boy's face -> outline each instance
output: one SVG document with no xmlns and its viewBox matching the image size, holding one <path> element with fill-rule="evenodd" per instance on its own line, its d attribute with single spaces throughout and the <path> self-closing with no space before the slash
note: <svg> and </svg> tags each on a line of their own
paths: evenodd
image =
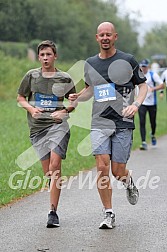
<svg viewBox="0 0 167 252">
<path fill-rule="evenodd" d="M 42 65 L 42 68 L 47 69 L 49 69 L 53 67 L 54 65 L 55 60 L 57 57 L 54 53 L 52 49 L 53 48 L 47 47 L 46 47 L 41 50 L 39 52 L 38 58 Z"/>
</svg>

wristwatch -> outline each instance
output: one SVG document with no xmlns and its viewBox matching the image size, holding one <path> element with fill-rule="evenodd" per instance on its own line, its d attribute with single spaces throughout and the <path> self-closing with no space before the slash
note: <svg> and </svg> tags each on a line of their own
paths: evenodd
<svg viewBox="0 0 167 252">
<path fill-rule="evenodd" d="M 132 104 L 136 106 L 138 108 L 142 105 L 138 102 L 136 101 L 135 100 Z"/>
<path fill-rule="evenodd" d="M 67 109 L 69 108 L 64 108 L 64 111 L 65 109 L 67 113 L 69 113 L 71 112 Z"/>
</svg>

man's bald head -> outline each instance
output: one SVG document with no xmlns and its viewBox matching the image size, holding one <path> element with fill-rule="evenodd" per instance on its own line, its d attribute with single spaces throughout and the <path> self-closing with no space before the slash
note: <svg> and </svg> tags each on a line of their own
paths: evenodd
<svg viewBox="0 0 167 252">
<path fill-rule="evenodd" d="M 116 30 L 114 25 L 110 22 L 102 22 L 97 28 L 97 33 L 100 33 L 102 31 L 100 30 L 107 29 L 111 29 L 112 32 L 116 33 Z"/>
</svg>

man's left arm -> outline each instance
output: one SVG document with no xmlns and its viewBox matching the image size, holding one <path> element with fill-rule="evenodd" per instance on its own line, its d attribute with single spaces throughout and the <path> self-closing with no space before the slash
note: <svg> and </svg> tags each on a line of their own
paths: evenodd
<svg viewBox="0 0 167 252">
<path fill-rule="evenodd" d="M 123 109 L 122 114 L 125 117 L 132 118 L 138 110 L 140 106 L 143 102 L 146 96 L 148 89 L 147 85 L 144 81 L 144 83 L 142 83 L 138 85 L 139 91 L 135 101 L 130 105 Z"/>
</svg>

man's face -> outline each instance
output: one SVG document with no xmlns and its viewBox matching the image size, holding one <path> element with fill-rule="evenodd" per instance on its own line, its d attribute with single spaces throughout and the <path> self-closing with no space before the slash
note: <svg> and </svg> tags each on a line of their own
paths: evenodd
<svg viewBox="0 0 167 252">
<path fill-rule="evenodd" d="M 148 68 L 150 67 L 147 66 L 141 66 L 143 72 L 145 75 L 148 71 Z"/>
<path fill-rule="evenodd" d="M 96 39 L 99 44 L 100 48 L 104 50 L 109 50 L 114 44 L 118 37 L 118 36 L 114 29 L 113 29 L 111 25 L 107 24 L 100 26 L 98 32 L 96 35 Z"/>
<path fill-rule="evenodd" d="M 43 68 L 48 69 L 54 66 L 54 62 L 56 58 L 56 56 L 53 51 L 52 48 L 48 47 L 46 47 L 41 50 L 39 52 L 38 58 L 41 63 Z"/>
</svg>

